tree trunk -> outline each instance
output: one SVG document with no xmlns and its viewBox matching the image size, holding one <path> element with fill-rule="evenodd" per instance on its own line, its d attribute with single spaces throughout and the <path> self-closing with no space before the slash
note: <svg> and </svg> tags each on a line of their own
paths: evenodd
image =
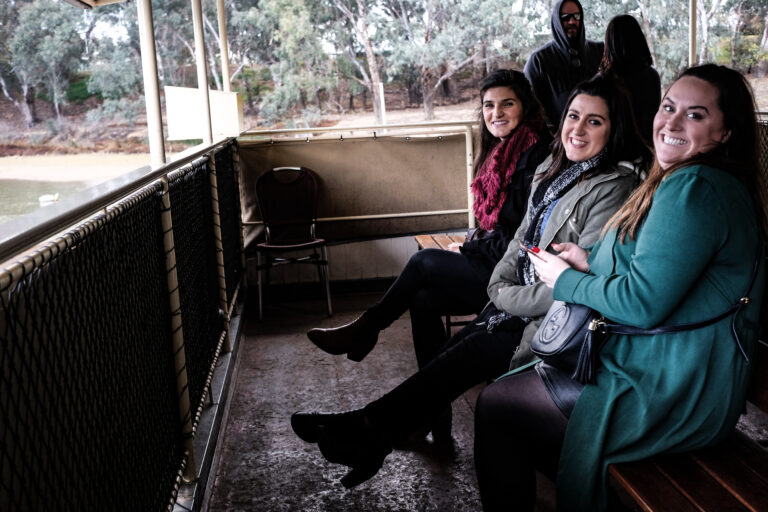
<svg viewBox="0 0 768 512">
<path fill-rule="evenodd" d="M 764 77 L 768 75 L 768 13 L 765 18 L 765 22 L 763 34 L 758 53 L 761 58 L 758 62 L 755 75 L 758 77 Z"/>
<path fill-rule="evenodd" d="M 638 1 L 638 5 L 640 9 L 641 18 L 643 29 L 650 52 L 654 62 L 658 62 L 655 53 L 654 41 L 652 36 L 653 32 L 651 28 L 649 11 L 650 9 L 650 0 L 642 1 L 643 2 Z"/>
<path fill-rule="evenodd" d="M 701 7 L 699 8 L 700 28 L 700 44 L 698 60 L 698 64 L 702 64 L 707 61 L 708 49 L 707 49 L 709 37 L 709 22 L 706 11 Z"/>
<path fill-rule="evenodd" d="M 251 91 L 251 87 L 248 79 L 248 75 L 245 71 L 242 78 L 243 86 L 245 90 L 246 103 L 249 109 L 253 109 L 253 100 Z"/>
<path fill-rule="evenodd" d="M 425 116 L 425 120 L 429 121 L 434 120 L 434 101 L 436 93 L 436 89 L 432 84 L 433 80 L 432 73 L 429 69 L 428 71 L 424 72 L 422 76 L 422 84 L 423 104 Z"/>
<path fill-rule="evenodd" d="M 30 127 L 39 122 L 39 119 L 36 112 L 35 101 L 35 86 L 24 86 L 24 98 L 22 111 L 24 114 L 27 121 L 28 127 Z"/>
<path fill-rule="evenodd" d="M 217 68 L 217 63 L 215 53 L 208 43 L 206 41 L 206 46 L 209 46 L 209 50 L 207 51 L 209 63 L 209 71 L 213 78 L 215 83 L 216 90 L 223 90 L 222 84 Z"/>
<path fill-rule="evenodd" d="M 367 36 L 367 31 L 365 39 L 363 42 L 368 63 L 369 72 L 371 79 L 370 87 L 372 95 L 373 109 L 376 121 L 376 124 L 382 124 L 383 120 L 382 109 L 381 110 L 382 100 L 379 88 L 381 81 L 375 55 L 373 51 L 371 40 Z"/>
</svg>

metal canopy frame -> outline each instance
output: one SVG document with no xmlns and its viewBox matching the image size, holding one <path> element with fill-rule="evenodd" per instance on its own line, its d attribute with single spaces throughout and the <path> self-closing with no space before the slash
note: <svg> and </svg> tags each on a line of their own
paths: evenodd
<svg viewBox="0 0 768 512">
<path fill-rule="evenodd" d="M 151 162 L 152 168 L 158 168 L 166 163 L 157 63 L 151 0 L 136 0 L 144 87 L 146 106 Z M 211 114 L 205 50 L 201 0 L 190 0 L 193 19 L 198 86 L 204 114 L 201 120 L 203 128 L 203 143 L 210 146 L 213 142 Z M 230 75 L 224 0 L 217 0 L 217 12 L 219 35 L 221 42 L 221 57 L 222 77 L 224 91 L 230 92 Z M 72 5 L 85 9 L 123 2 L 128 0 L 64 0 Z"/>
</svg>

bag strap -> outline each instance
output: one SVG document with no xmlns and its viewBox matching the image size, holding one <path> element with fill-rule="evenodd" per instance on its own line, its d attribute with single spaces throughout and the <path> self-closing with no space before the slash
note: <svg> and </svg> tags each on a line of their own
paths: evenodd
<svg viewBox="0 0 768 512">
<path fill-rule="evenodd" d="M 622 324 L 617 324 L 606 322 L 602 320 L 595 321 L 595 331 L 606 334 L 649 335 L 678 332 L 696 329 L 708 326 L 715 323 L 732 314 L 734 314 L 731 324 L 731 329 L 738 348 L 745 360 L 748 366 L 750 361 L 742 345 L 735 327 L 735 321 L 738 314 L 743 307 L 750 302 L 749 294 L 750 294 L 754 285 L 759 268 L 761 249 L 761 244 L 758 244 L 757 253 L 750 282 L 744 294 L 737 300 L 725 311 L 713 317 L 703 321 L 681 324 L 659 326 L 655 328 L 645 329 Z"/>
</svg>

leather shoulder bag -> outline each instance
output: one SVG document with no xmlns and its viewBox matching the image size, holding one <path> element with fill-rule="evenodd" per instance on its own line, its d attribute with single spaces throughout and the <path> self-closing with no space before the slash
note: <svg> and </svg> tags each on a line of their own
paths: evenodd
<svg viewBox="0 0 768 512">
<path fill-rule="evenodd" d="M 594 384 L 596 380 L 596 370 L 599 359 L 599 350 L 609 334 L 651 335 L 697 329 L 710 325 L 732 314 L 731 329 L 736 345 L 749 366 L 750 361 L 742 345 L 735 327 L 735 321 L 739 312 L 750 300 L 748 296 L 752 289 L 759 267 L 760 245 L 747 291 L 723 313 L 701 322 L 662 326 L 650 329 L 643 329 L 622 324 L 610 323 L 598 312 L 587 306 L 559 301 L 554 301 L 542 322 L 531 343 L 531 351 L 548 364 L 571 374 L 571 378 L 579 382 Z"/>
</svg>

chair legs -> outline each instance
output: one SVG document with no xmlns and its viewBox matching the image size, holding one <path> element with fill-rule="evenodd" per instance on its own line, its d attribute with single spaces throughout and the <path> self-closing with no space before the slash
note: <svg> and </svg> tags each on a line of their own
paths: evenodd
<svg viewBox="0 0 768 512">
<path fill-rule="evenodd" d="M 262 259 L 262 253 L 257 251 L 257 278 L 258 300 L 258 320 L 262 322 L 263 314 L 263 290 Z"/>
<path fill-rule="evenodd" d="M 290 259 L 286 260 L 279 258 L 273 261 L 268 254 L 264 254 L 260 251 L 256 251 L 257 263 L 258 317 L 260 322 L 263 318 L 263 299 L 265 283 L 265 272 L 269 272 L 271 262 L 276 261 L 280 264 L 293 262 L 304 263 L 311 263 L 317 266 L 320 283 L 324 288 L 327 311 L 329 317 L 333 316 L 331 300 L 326 246 L 321 246 L 319 256 L 316 248 L 313 249 L 314 256 L 297 259 Z"/>
<path fill-rule="evenodd" d="M 323 263 L 318 265 L 318 269 L 320 276 L 321 283 L 324 283 L 327 307 L 328 315 L 329 317 L 333 316 L 331 301 L 329 282 L 328 264 L 327 253 L 327 247 L 324 245 L 320 247 L 321 253 L 321 259 Z"/>
</svg>

